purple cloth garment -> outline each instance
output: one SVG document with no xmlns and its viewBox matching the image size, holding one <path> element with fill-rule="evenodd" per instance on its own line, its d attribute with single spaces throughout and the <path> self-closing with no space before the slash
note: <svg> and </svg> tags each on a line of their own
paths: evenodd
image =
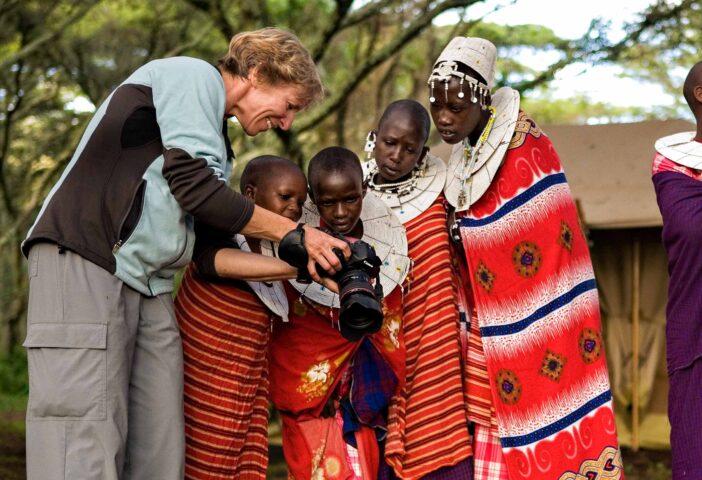
<svg viewBox="0 0 702 480">
<path fill-rule="evenodd" d="M 653 176 L 658 203 L 663 219 L 663 242 L 668 258 L 668 270 L 670 278 L 668 293 L 666 335 L 668 373 L 687 367 L 702 356 L 702 182 L 677 172 L 661 172 Z"/>
<path fill-rule="evenodd" d="M 668 258 L 668 270 L 670 278 L 666 316 L 666 331 L 667 363 L 669 379 L 668 414 L 671 425 L 671 440 L 673 479 L 692 478 L 702 478 L 702 372 L 702 182 L 682 173 L 666 171 L 654 174 L 653 179 L 659 207 L 663 218 L 663 242 Z"/>
</svg>

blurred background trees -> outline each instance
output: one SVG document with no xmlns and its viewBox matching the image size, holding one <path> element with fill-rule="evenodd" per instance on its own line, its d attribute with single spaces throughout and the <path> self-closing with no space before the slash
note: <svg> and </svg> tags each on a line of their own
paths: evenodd
<svg viewBox="0 0 702 480">
<path fill-rule="evenodd" d="M 509 84 L 522 92 L 524 107 L 542 123 L 582 123 L 592 118 L 631 119 L 679 115 L 679 105 L 664 110 L 647 108 L 647 98 L 636 108 L 614 107 L 577 96 L 568 100 L 548 99 L 549 84 L 561 69 L 574 64 L 617 63 L 627 75 L 656 81 L 672 91 L 671 71 L 685 71 L 698 59 L 698 47 L 702 40 L 702 13 L 697 1 L 657 2 L 626 27 L 624 37 L 611 40 L 607 19 L 596 19 L 582 39 L 562 39 L 541 25 L 500 26 L 470 15 L 467 9 L 480 0 L 403 1 L 383 0 L 177 0 L 166 2 L 154 0 L 0 0 L 0 353 L 20 344 L 23 337 L 27 286 L 24 261 L 18 248 L 47 194 L 67 163 L 93 110 L 131 71 L 152 59 L 185 54 L 214 62 L 226 51 L 229 38 L 237 32 L 275 25 L 293 30 L 314 55 L 327 90 L 325 101 L 299 116 L 292 129 L 248 138 L 231 122 L 230 129 L 239 171 L 247 160 L 262 153 L 280 153 L 302 163 L 318 149 L 331 144 L 344 145 L 361 154 L 366 132 L 374 126 L 384 106 L 394 99 L 412 97 L 426 104 L 426 80 L 433 60 L 453 35 L 489 37 L 499 48 L 498 84 Z M 528 61 L 534 51 L 552 52 L 553 63 L 537 70 Z M 433 21 L 444 12 L 455 12 L 455 23 L 438 27 Z"/>
</svg>

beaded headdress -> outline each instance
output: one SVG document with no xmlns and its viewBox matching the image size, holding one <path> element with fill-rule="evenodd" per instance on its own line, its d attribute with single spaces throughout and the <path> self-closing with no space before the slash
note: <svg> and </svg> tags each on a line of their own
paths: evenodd
<svg viewBox="0 0 702 480">
<path fill-rule="evenodd" d="M 463 86 L 467 81 L 471 96 L 471 100 L 474 104 L 479 101 L 484 108 L 487 104 L 487 96 L 494 85 L 496 52 L 496 46 L 487 40 L 473 37 L 454 37 L 438 57 L 427 83 L 430 87 L 430 102 L 434 104 L 435 98 L 434 92 L 435 82 L 444 82 L 445 95 L 448 96 L 448 85 L 452 77 L 460 78 L 460 90 L 458 94 L 459 99 L 464 97 Z M 487 84 L 483 83 L 459 70 L 459 63 L 471 68 L 486 80 Z"/>
</svg>

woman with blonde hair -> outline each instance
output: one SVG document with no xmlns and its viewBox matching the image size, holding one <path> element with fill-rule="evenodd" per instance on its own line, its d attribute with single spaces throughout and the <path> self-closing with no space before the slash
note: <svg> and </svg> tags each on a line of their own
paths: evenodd
<svg viewBox="0 0 702 480">
<path fill-rule="evenodd" d="M 173 274 L 192 259 L 195 221 L 230 236 L 239 233 L 276 242 L 296 227 L 293 221 L 255 206 L 253 201 L 231 190 L 227 184 L 233 156 L 227 136 L 226 119 L 234 116 L 247 134 L 252 136 L 272 128 L 289 129 L 297 113 L 322 96 L 322 86 L 309 53 L 292 33 L 272 28 L 236 34 L 218 68 L 196 58 L 178 57 L 149 61 L 118 86 L 95 113 L 69 164 L 46 200 L 22 247 L 28 257 L 30 282 L 27 339 L 30 387 L 27 417 L 27 471 L 29 479 L 183 479 L 183 363 L 181 342 L 173 310 Z M 341 266 L 332 249 L 336 246 L 349 255 L 347 244 L 313 229 L 306 229 L 305 239 L 311 277 L 319 279 L 313 262 L 332 272 Z M 213 264 L 216 249 L 203 249 L 203 262 Z"/>
</svg>

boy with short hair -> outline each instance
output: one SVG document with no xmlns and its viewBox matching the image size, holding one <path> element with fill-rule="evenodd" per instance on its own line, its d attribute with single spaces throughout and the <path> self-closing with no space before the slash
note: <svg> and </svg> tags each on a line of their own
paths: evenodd
<svg viewBox="0 0 702 480">
<path fill-rule="evenodd" d="M 442 192 L 447 174 L 444 162 L 429 153 L 427 145 L 431 121 L 428 111 L 415 100 L 403 99 L 391 103 L 382 114 L 376 129 L 370 132 L 366 148 L 372 159 L 364 165 L 368 187 L 391 208 L 406 228 L 409 255 L 412 260 L 412 271 L 403 300 L 403 334 L 407 344 L 405 384 L 392 403 L 385 454 L 397 477 L 407 479 L 432 478 L 472 478 L 472 452 L 468 422 L 472 417 L 466 401 L 469 392 L 475 396 L 470 380 L 473 366 L 462 362 L 462 352 L 467 352 L 469 329 L 465 321 L 459 321 L 458 303 L 447 222 L 446 199 Z"/>
<path fill-rule="evenodd" d="M 283 423 L 283 448 L 291 477 L 300 480 L 312 478 L 377 478 L 380 468 L 384 467 L 382 445 L 385 436 L 387 411 L 390 399 L 397 391 L 404 376 L 404 344 L 401 333 L 401 294 L 399 286 L 408 268 L 407 257 L 390 254 L 390 248 L 381 244 L 379 230 L 401 229 L 399 222 L 386 207 L 371 194 L 366 195 L 360 162 L 354 153 L 342 147 L 331 147 L 321 151 L 312 159 L 308 170 L 311 200 L 317 208 L 310 204 L 302 219 L 312 223 L 318 220 L 321 225 L 351 240 L 361 238 L 375 245 L 384 265 L 381 269 L 385 278 L 394 271 L 402 273 L 385 283 L 384 320 L 379 332 L 363 336 L 359 341 L 350 341 L 343 337 L 337 327 L 339 320 L 338 300 L 332 295 L 324 295 L 318 284 L 302 285 L 287 288 L 291 310 L 289 324 L 275 324 L 272 334 L 270 350 L 271 398 L 280 412 Z M 395 248 L 402 251 L 401 241 Z M 378 228 L 379 218 L 383 226 Z M 374 218 L 365 221 L 368 215 Z"/>
</svg>

